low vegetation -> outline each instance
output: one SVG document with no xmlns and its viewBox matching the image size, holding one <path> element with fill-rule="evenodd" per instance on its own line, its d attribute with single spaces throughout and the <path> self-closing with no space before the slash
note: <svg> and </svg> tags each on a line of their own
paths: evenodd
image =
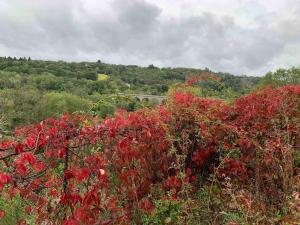
<svg viewBox="0 0 300 225">
<path fill-rule="evenodd" d="M 199 77 L 190 77 L 186 82 L 171 86 L 165 103 L 151 108 L 141 108 L 133 112 L 118 110 L 114 115 L 104 118 L 85 114 L 69 113 L 15 130 L 14 135 L 8 136 L 3 135 L 0 147 L 1 172 L 0 170 L 1 206 L 0 216 L 5 223 L 10 218 L 17 220 L 19 224 L 62 224 L 66 225 L 95 224 L 224 224 L 232 225 L 243 224 L 300 224 L 299 170 L 300 108 L 300 86 L 296 84 L 280 85 L 269 87 L 257 84 L 259 89 L 240 97 L 229 94 L 224 82 L 217 76 L 205 74 Z M 54 102 L 59 102 L 60 95 L 69 95 L 65 93 L 51 94 L 49 98 L 58 98 Z M 18 216 L 9 214 L 12 207 L 18 208 Z M 221 93 L 218 98 L 213 98 L 217 93 Z M 4 207 L 10 203 L 11 207 Z"/>
</svg>

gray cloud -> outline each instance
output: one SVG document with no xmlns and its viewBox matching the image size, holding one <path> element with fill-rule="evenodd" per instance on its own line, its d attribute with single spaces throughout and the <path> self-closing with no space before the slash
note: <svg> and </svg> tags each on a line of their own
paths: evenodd
<svg viewBox="0 0 300 225">
<path fill-rule="evenodd" d="M 165 7 L 143 0 L 107 0 L 102 2 L 91 0 L 70 0 L 66 1 L 54 0 L 0 0 L 0 55 L 30 56 L 34 58 L 51 59 L 62 59 L 72 61 L 89 60 L 94 61 L 98 59 L 112 63 L 147 65 L 153 63 L 160 66 L 208 67 L 214 70 L 230 72 L 240 74 L 244 73 L 256 75 L 260 75 L 276 68 L 276 64 L 279 60 L 286 62 L 279 66 L 288 66 L 292 64 L 287 62 L 287 55 L 291 55 L 296 59 L 300 54 L 289 54 L 293 46 L 299 47 L 300 32 L 298 28 L 300 24 L 300 17 L 296 10 L 287 10 L 292 1 L 288 2 L 285 8 L 270 11 L 264 6 L 254 2 L 245 4 L 233 11 L 228 9 L 227 13 L 204 9 L 190 14 L 182 13 L 174 13 L 167 16 L 168 11 Z M 185 5 L 185 9 L 189 7 L 193 10 L 193 5 Z M 175 4 L 180 5 L 180 1 L 171 1 Z M 249 24 L 241 22 L 246 18 Z M 294 6 L 300 7 L 300 3 Z"/>
<path fill-rule="evenodd" d="M 114 7 L 117 11 L 118 17 L 118 19 L 121 25 L 128 29 L 128 33 L 129 32 L 135 35 L 140 34 L 146 32 L 146 33 L 155 26 L 157 21 L 157 17 L 160 13 L 160 9 L 157 7 L 146 2 L 137 0 L 120 0 L 113 3 Z"/>
</svg>

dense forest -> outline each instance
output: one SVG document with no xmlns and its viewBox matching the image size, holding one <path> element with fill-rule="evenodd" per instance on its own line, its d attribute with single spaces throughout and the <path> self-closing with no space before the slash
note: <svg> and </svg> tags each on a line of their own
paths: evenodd
<svg viewBox="0 0 300 225">
<path fill-rule="evenodd" d="M 243 225 L 258 224 L 296 225 L 300 223 L 300 148 L 300 68 L 279 69 L 262 77 L 235 76 L 227 73 L 212 72 L 208 69 L 168 68 L 114 65 L 98 62 L 87 62 L 75 63 L 34 60 L 27 58 L 9 58 L 0 58 L 0 106 L 1 131 L 0 154 L 0 223 L 5 225 L 48 224 L 78 225 L 139 224 Z M 163 102 L 149 99 L 139 100 L 137 95 L 166 96 Z"/>
</svg>

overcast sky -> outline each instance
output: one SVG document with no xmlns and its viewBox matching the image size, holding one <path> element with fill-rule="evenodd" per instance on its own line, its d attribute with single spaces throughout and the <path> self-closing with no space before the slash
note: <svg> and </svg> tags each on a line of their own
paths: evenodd
<svg viewBox="0 0 300 225">
<path fill-rule="evenodd" d="M 263 75 L 268 71 L 283 67 L 300 66 L 300 0 L 0 0 L 0 56 L 29 56 L 35 59 L 43 59 L 77 61 L 95 61 L 99 59 L 104 62 L 122 64 L 148 65 L 152 64 L 162 67 L 186 67 L 203 68 L 207 67 L 215 71 L 231 72 L 236 74 Z"/>
</svg>

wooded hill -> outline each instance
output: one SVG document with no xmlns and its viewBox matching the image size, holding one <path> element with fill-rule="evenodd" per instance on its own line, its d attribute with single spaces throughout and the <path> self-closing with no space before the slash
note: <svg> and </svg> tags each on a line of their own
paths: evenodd
<svg viewBox="0 0 300 225">
<path fill-rule="evenodd" d="M 79 111 L 86 113 L 90 113 L 99 115 L 104 118 L 106 116 L 113 113 L 118 108 L 123 108 L 129 111 L 133 111 L 138 108 L 151 106 L 158 103 L 155 101 L 138 101 L 129 94 L 139 94 L 166 95 L 170 87 L 178 83 L 182 83 L 191 77 L 196 76 L 204 72 L 213 73 L 207 69 L 203 70 L 199 69 L 181 68 L 160 68 L 150 65 L 147 67 L 141 67 L 133 65 L 115 65 L 103 63 L 99 60 L 98 62 L 86 62 L 74 63 L 74 62 L 31 60 L 30 58 L 20 58 L 2 57 L 0 60 L 0 117 L 2 120 L 2 127 L 9 129 L 38 121 L 47 117 L 57 116 L 63 113 Z M 248 92 L 260 81 L 258 77 L 235 76 L 227 73 L 214 73 L 219 77 L 218 81 L 207 79 L 200 84 L 203 88 L 202 96 L 221 98 L 235 97 Z"/>
</svg>

